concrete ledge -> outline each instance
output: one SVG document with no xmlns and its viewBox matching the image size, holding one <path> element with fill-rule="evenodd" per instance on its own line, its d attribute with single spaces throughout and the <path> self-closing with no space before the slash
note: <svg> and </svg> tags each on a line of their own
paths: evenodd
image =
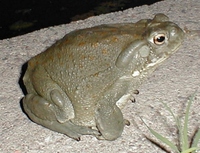
<svg viewBox="0 0 200 153">
<path fill-rule="evenodd" d="M 139 118 L 140 115 L 152 128 L 168 137 L 172 140 L 176 142 L 176 137 L 175 123 L 170 115 L 161 104 L 160 101 L 166 102 L 173 110 L 178 115 L 183 116 L 187 102 L 188 97 L 197 90 L 197 98 L 192 105 L 190 114 L 189 135 L 192 135 L 196 127 L 200 127 L 200 88 L 200 38 L 196 37 L 186 38 L 184 43 L 181 49 L 154 72 L 152 76 L 140 87 L 140 93 L 136 98 L 137 102 L 133 104 L 129 103 L 123 111 L 125 117 L 131 121 L 131 126 L 125 128 L 122 136 L 115 141 L 99 141 L 95 138 L 91 136 L 82 136 L 80 142 L 75 141 L 61 134 L 51 131 L 36 124 L 30 121 L 22 111 L 19 103 L 23 95 L 22 91 L 18 83 L 22 66 L 25 62 L 33 56 L 39 53 L 69 32 L 73 30 L 103 24 L 125 22 L 135 22 L 143 18 L 151 18 L 157 13 L 165 13 L 173 21 L 183 28 L 186 27 L 189 29 L 200 29 L 200 5 L 199 0 L 166 0 L 150 6 L 144 6 L 126 10 L 122 12 L 118 12 L 92 17 L 82 21 L 73 22 L 69 24 L 43 29 L 21 36 L 0 41 L 0 103 L 0 152 L 5 153 L 60 153 L 73 152 L 90 153 L 99 152 L 108 153 L 112 152 L 125 153 L 165 153 L 144 138 L 143 134 L 151 135 Z"/>
</svg>

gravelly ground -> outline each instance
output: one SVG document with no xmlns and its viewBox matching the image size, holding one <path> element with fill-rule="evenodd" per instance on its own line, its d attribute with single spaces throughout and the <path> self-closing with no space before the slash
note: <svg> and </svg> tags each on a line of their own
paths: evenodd
<svg viewBox="0 0 200 153">
<path fill-rule="evenodd" d="M 200 37 L 194 37 L 186 38 L 184 43 L 181 49 L 161 66 L 156 71 L 140 88 L 140 94 L 136 97 L 137 102 L 133 104 L 129 103 L 123 111 L 125 117 L 131 121 L 131 126 L 125 128 L 122 136 L 115 141 L 100 141 L 91 136 L 82 136 L 80 142 L 75 141 L 61 134 L 51 131 L 36 124 L 30 121 L 22 111 L 19 103 L 23 95 L 22 91 L 18 82 L 20 77 L 21 68 L 24 63 L 33 56 L 39 53 L 69 32 L 76 29 L 83 28 L 105 23 L 128 22 L 134 22 L 143 18 L 152 18 L 156 13 L 161 12 L 169 16 L 171 20 L 175 22 L 183 28 L 186 27 L 190 29 L 200 29 L 200 5 L 199 0 L 168 0 L 149 6 L 144 6 L 126 10 L 122 12 L 117 12 L 98 16 L 64 25 L 43 29 L 21 36 L 9 39 L 0 40 L 0 91 L 0 143 L 0 152 L 5 153 L 44 153 L 85 152 L 89 153 L 95 152 L 144 153 L 152 152 L 157 153 L 165 153 L 144 138 L 143 134 L 150 136 L 149 132 L 139 118 L 139 114 L 153 129 L 167 136 L 171 139 L 176 142 L 176 132 L 174 123 L 171 117 L 161 104 L 160 101 L 166 102 L 173 110 L 178 115 L 183 116 L 188 97 L 197 90 L 196 100 L 193 102 L 190 115 L 189 136 L 194 132 L 195 128 L 200 126 L 200 113 L 199 109 L 200 101 L 199 87 L 200 83 Z"/>
</svg>

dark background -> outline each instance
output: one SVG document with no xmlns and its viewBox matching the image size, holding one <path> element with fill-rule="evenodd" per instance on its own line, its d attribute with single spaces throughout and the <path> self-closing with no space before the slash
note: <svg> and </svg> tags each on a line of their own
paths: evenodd
<svg viewBox="0 0 200 153">
<path fill-rule="evenodd" d="M 52 26 L 69 23 L 69 22 L 87 18 L 91 16 L 117 11 L 123 10 L 146 4 L 148 5 L 162 0 L 0 0 L 0 39 L 10 38 L 15 36 L 24 34 L 36 30 L 47 27 Z"/>
</svg>

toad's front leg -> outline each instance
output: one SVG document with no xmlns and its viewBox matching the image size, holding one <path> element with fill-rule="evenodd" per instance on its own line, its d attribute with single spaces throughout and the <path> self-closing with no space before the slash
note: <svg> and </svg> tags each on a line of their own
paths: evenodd
<svg viewBox="0 0 200 153">
<path fill-rule="evenodd" d="M 121 136 L 122 133 L 125 125 L 130 125 L 129 121 L 124 119 L 121 110 L 115 105 L 111 105 L 108 103 L 102 103 L 100 102 L 98 107 L 96 111 L 96 125 L 101 134 L 102 135 L 96 138 L 110 140 L 114 140 Z"/>
<path fill-rule="evenodd" d="M 98 137 L 99 139 L 114 140 L 121 136 L 122 133 L 125 125 L 130 125 L 130 122 L 124 118 L 119 106 L 117 104 L 118 101 L 122 101 L 118 103 L 121 107 L 121 103 L 125 103 L 129 100 L 130 100 L 132 95 L 131 93 L 130 95 L 131 90 L 129 90 L 130 82 L 130 81 L 120 79 L 122 80 L 119 80 L 114 84 L 110 87 L 108 89 L 97 103 L 97 108 L 95 113 L 96 125 L 98 129 L 102 135 L 101 137 Z M 128 96 L 129 94 L 128 98 L 122 100 L 122 97 L 127 94 Z M 132 90 L 133 91 L 131 92 L 136 94 L 139 92 L 136 90 Z"/>
</svg>

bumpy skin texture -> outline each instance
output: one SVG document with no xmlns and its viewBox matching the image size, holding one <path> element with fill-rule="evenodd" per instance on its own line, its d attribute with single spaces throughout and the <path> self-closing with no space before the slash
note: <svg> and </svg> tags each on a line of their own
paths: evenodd
<svg viewBox="0 0 200 153">
<path fill-rule="evenodd" d="M 63 38 L 45 51 L 34 57 L 29 61 L 27 70 L 23 79 L 28 93 L 23 100 L 24 109 L 31 120 L 50 129 L 67 135 L 72 138 L 79 140 L 81 135 L 86 134 L 90 134 L 95 136 L 99 139 L 114 140 L 121 136 L 124 126 L 129 124 L 128 120 L 124 120 L 121 110 L 128 100 L 133 100 L 133 94 L 137 92 L 137 88 L 146 77 L 155 70 L 155 68 L 177 50 L 183 40 L 184 32 L 175 24 L 169 21 L 167 16 L 158 13 L 153 19 L 145 19 L 141 20 L 136 23 L 131 23 L 102 25 L 86 29 L 74 31 L 68 34 Z"/>
</svg>

